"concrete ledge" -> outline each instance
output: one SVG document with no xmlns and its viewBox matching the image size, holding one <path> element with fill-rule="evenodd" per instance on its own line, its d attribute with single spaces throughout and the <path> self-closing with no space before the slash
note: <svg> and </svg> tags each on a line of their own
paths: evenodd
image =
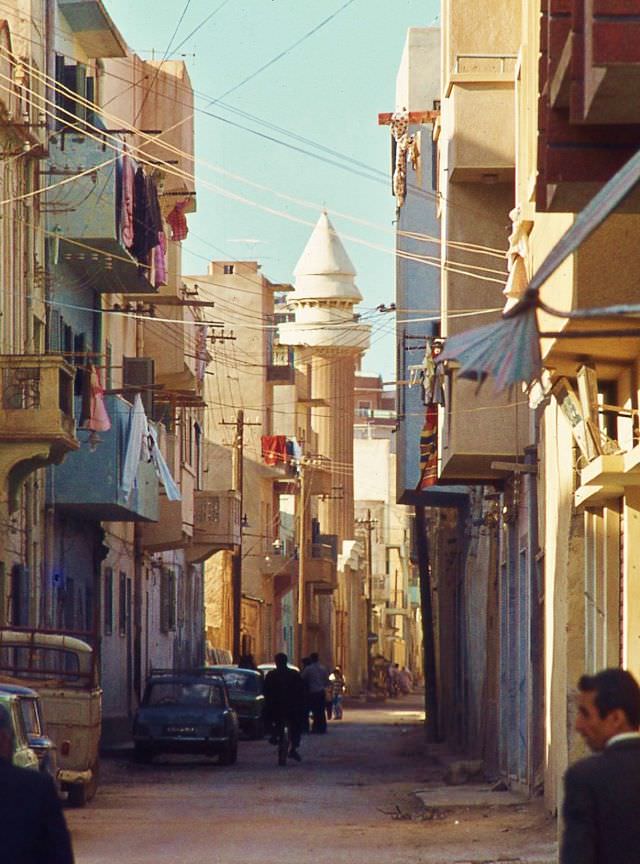
<svg viewBox="0 0 640 864">
<path fill-rule="evenodd" d="M 509 791 L 492 791 L 492 786 L 485 784 L 471 785 L 467 784 L 462 786 L 440 786 L 419 790 L 414 793 L 426 807 L 489 807 L 493 806 L 508 807 L 521 806 L 528 803 L 529 799 L 523 795 Z"/>
</svg>

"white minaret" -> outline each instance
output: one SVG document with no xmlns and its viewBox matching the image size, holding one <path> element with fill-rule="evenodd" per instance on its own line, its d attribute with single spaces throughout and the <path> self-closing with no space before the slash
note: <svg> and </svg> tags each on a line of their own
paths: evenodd
<svg viewBox="0 0 640 864">
<path fill-rule="evenodd" d="M 319 512 L 322 533 L 337 534 L 340 542 L 354 537 L 353 462 L 354 381 L 357 361 L 369 345 L 370 326 L 358 322 L 353 307 L 363 299 L 355 283 L 356 271 L 326 212 L 322 212 L 295 269 L 295 289 L 287 298 L 288 308 L 295 313 L 295 321 L 279 325 L 279 340 L 281 344 L 306 348 L 311 367 L 312 399 L 322 403 L 322 407 L 312 407 L 312 429 L 318 436 L 318 452 L 331 460 L 332 484 L 336 489 L 336 497 L 320 503 Z"/>
</svg>

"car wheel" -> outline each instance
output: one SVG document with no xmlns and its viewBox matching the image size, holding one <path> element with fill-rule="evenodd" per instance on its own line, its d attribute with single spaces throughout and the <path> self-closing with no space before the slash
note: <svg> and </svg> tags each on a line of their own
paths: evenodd
<svg viewBox="0 0 640 864">
<path fill-rule="evenodd" d="M 231 765 L 236 763 L 238 747 L 237 739 L 228 742 L 220 753 L 219 758 L 219 763 L 222 765 Z"/>
<path fill-rule="evenodd" d="M 83 807 L 87 802 L 87 785 L 83 783 L 72 783 L 67 787 L 68 791 L 68 796 L 67 801 L 70 806 L 75 807 Z"/>
<path fill-rule="evenodd" d="M 153 755 L 151 748 L 143 744 L 135 743 L 134 748 L 134 755 L 135 761 L 141 764 L 148 764 L 152 761 Z"/>
</svg>

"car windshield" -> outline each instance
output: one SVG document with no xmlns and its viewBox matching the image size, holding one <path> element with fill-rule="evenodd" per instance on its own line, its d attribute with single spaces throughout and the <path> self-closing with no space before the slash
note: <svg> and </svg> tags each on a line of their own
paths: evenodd
<svg viewBox="0 0 640 864">
<path fill-rule="evenodd" d="M 164 681 L 151 683 L 145 703 L 147 706 L 172 705 L 198 706 L 223 705 L 223 696 L 221 687 L 207 682 Z"/>
<path fill-rule="evenodd" d="M 239 670 L 225 670 L 223 674 L 228 688 L 233 691 L 248 694 L 260 694 L 262 691 L 262 680 L 260 676 L 248 674 Z"/>
<path fill-rule="evenodd" d="M 27 734 L 42 736 L 42 729 L 36 700 L 32 698 L 20 698 L 20 705 Z"/>
</svg>

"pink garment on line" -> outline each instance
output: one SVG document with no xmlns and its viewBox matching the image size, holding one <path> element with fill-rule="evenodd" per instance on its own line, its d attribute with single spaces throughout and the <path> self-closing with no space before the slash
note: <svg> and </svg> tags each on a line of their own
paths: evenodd
<svg viewBox="0 0 640 864">
<path fill-rule="evenodd" d="M 104 401 L 104 391 L 101 382 L 99 370 L 91 364 L 90 369 L 90 411 L 89 418 L 82 424 L 82 428 L 98 432 L 108 431 L 111 427 L 111 422 Z"/>
<path fill-rule="evenodd" d="M 158 245 L 153 250 L 153 260 L 155 271 L 154 283 L 155 287 L 167 284 L 167 264 L 166 260 L 167 242 L 165 234 L 162 231 L 158 233 Z"/>
<path fill-rule="evenodd" d="M 122 158 L 122 192 L 121 215 L 121 237 L 123 245 L 129 250 L 133 245 L 134 239 L 134 223 L 133 219 L 134 203 L 134 188 L 135 172 L 132 160 L 125 151 Z"/>
</svg>

